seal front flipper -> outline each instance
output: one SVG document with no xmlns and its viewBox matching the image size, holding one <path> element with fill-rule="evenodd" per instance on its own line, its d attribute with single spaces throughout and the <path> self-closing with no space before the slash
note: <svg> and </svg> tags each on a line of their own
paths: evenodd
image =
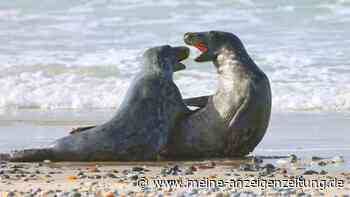
<svg viewBox="0 0 350 197">
<path fill-rule="evenodd" d="M 69 133 L 72 134 L 78 133 L 86 130 L 91 129 L 96 127 L 96 125 L 92 126 L 88 126 L 84 127 L 73 128 Z"/>
<path fill-rule="evenodd" d="M 186 105 L 191 106 L 202 108 L 206 106 L 208 102 L 208 100 L 210 96 L 202 96 L 198 97 L 188 98 L 183 100 Z"/>
</svg>

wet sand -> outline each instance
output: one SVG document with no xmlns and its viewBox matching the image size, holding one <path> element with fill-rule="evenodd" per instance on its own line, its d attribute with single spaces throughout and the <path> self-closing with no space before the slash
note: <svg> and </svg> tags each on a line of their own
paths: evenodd
<svg viewBox="0 0 350 197">
<path fill-rule="evenodd" d="M 145 193 L 150 196 L 157 196 L 160 191 L 163 195 L 190 196 L 216 195 L 221 196 L 236 195 L 244 191 L 246 196 L 262 195 L 272 196 L 287 195 L 302 196 L 302 192 L 316 196 L 337 194 L 349 194 L 350 168 L 348 162 L 350 158 L 350 137 L 348 133 L 350 126 L 350 114 L 338 113 L 279 113 L 275 112 L 272 116 L 271 124 L 263 140 L 251 155 L 263 159 L 265 163 L 255 165 L 250 159 L 238 160 L 213 159 L 208 161 L 174 162 L 111 163 L 35 163 L 19 164 L 2 162 L 0 169 L 0 192 L 0 196 L 11 196 L 11 192 L 21 196 L 32 193 L 36 196 L 54 196 L 58 194 L 65 196 L 83 196 L 89 194 L 93 196 L 112 196 L 111 191 L 114 196 L 125 195 L 140 195 Z M 99 111 L 79 112 L 65 111 L 47 112 L 32 110 L 25 110 L 15 113 L 0 113 L 0 152 L 7 152 L 16 149 L 37 147 L 49 144 L 53 140 L 68 134 L 71 129 L 80 126 L 102 123 L 112 116 L 113 111 Z M 244 179 L 248 178 L 265 180 L 270 178 L 279 180 L 294 179 L 302 174 L 306 179 L 323 181 L 337 179 L 344 181 L 344 187 L 332 187 L 325 189 L 294 187 L 269 187 L 265 189 L 260 187 L 246 187 L 242 188 L 226 187 L 191 187 L 187 188 L 181 187 L 172 188 L 155 186 L 153 180 L 163 179 L 200 180 L 208 178 L 216 180 Z M 136 182 L 145 176 L 150 183 L 144 190 Z M 298 163 L 291 163 L 290 158 L 282 159 L 273 156 L 286 156 L 294 154 L 298 157 Z M 331 162 L 335 155 L 343 156 L 345 162 Z M 313 156 L 322 157 L 326 161 L 324 165 L 318 161 L 312 161 Z M 276 167 L 271 171 L 264 167 L 267 163 Z M 147 170 L 132 171 L 136 167 L 141 167 Z M 192 167 L 196 170 L 191 174 L 186 174 Z M 280 166 L 285 159 L 288 166 Z M 311 170 L 311 175 L 303 175 L 306 172 Z M 202 163 L 205 167 L 199 167 Z"/>
</svg>

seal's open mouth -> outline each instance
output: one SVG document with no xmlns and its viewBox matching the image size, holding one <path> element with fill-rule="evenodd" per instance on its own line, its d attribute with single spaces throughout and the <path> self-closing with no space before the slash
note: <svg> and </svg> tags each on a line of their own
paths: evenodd
<svg viewBox="0 0 350 197">
<path fill-rule="evenodd" d="M 180 62 L 188 58 L 189 56 L 189 48 L 187 47 L 181 46 L 179 47 L 173 47 L 178 63 L 174 65 L 174 72 L 185 69 L 187 67 L 182 63 Z"/>
<path fill-rule="evenodd" d="M 202 40 L 198 34 L 194 33 L 186 33 L 184 36 L 184 42 L 189 45 L 193 46 L 198 49 L 198 50 L 202 52 L 199 56 L 195 58 L 195 61 L 200 62 L 207 61 L 208 51 L 209 50 L 207 45 L 204 40 Z"/>
</svg>

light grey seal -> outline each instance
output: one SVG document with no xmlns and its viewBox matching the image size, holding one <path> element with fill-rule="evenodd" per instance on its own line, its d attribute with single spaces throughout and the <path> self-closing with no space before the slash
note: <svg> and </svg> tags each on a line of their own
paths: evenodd
<svg viewBox="0 0 350 197">
<path fill-rule="evenodd" d="M 178 121 L 184 118 L 190 111 L 183 102 L 181 95 L 177 87 L 173 81 L 173 72 L 184 69 L 186 66 L 179 62 L 189 57 L 189 49 L 186 47 L 173 47 L 167 45 L 163 46 L 147 49 L 143 56 L 143 68 L 136 77 L 128 90 L 126 97 L 113 118 L 107 122 L 101 125 L 91 127 L 81 128 L 72 133 L 72 134 L 57 140 L 52 147 L 40 149 L 29 149 L 14 152 L 9 159 L 12 161 L 41 161 L 45 160 L 60 161 L 117 161 L 156 160 L 163 148 L 167 143 L 170 130 L 174 128 Z"/>
<path fill-rule="evenodd" d="M 238 157 L 243 156 L 253 151 L 253 150 L 262 139 L 267 129 L 269 122 L 271 110 L 271 91 L 269 81 L 266 75 L 258 67 L 250 57 L 239 38 L 231 33 L 216 31 L 208 32 L 186 33 L 184 37 L 185 43 L 193 46 L 199 49 L 203 53 L 194 60 L 200 62 L 212 61 L 217 70 L 218 78 L 218 89 L 214 95 L 188 99 L 184 100 L 186 104 L 200 107 L 201 109 L 183 120 L 178 128 L 171 135 L 167 152 L 168 157 L 174 158 L 223 157 Z"/>
</svg>

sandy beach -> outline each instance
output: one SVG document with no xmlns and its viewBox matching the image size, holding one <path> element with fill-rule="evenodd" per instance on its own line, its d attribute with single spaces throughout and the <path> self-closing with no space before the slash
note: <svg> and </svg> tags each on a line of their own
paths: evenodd
<svg viewBox="0 0 350 197">
<path fill-rule="evenodd" d="M 215 159 L 200 161 L 171 161 L 127 163 L 120 162 L 104 163 L 55 163 L 47 161 L 40 163 L 13 163 L 1 162 L 0 169 L 0 188 L 2 196 L 31 196 L 104 196 L 201 196 L 205 195 L 220 196 L 262 196 L 304 196 L 331 196 L 350 193 L 349 142 L 349 138 L 345 135 L 349 126 L 349 114 L 333 113 L 281 113 L 275 112 L 272 117 L 271 124 L 264 139 L 250 156 L 244 159 Z M 47 145 L 55 139 L 67 135 L 71 128 L 103 122 L 111 116 L 112 111 L 80 112 L 65 111 L 49 112 L 30 110 L 24 110 L 12 115 L 1 115 L 0 127 L 3 132 L 0 138 L 1 144 L 1 152 L 8 152 L 15 149 L 36 147 Z M 292 185 L 277 185 L 289 180 Z M 168 184 L 176 184 L 172 188 Z M 147 179 L 147 184 L 141 183 Z M 266 180 L 273 180 L 269 184 Z M 306 185 L 313 181 L 313 185 Z"/>
<path fill-rule="evenodd" d="M 103 163 L 99 162 L 83 163 L 52 163 L 48 161 L 41 163 L 1 163 L 0 178 L 1 197 L 14 196 L 102 196 L 107 197 L 120 196 L 247 196 L 331 196 L 348 194 L 350 190 L 350 172 L 337 173 L 321 170 L 317 171 L 309 170 L 310 165 L 323 165 L 323 161 L 327 165 L 339 165 L 338 161 L 313 159 L 315 161 L 303 161 L 292 156 L 277 160 L 277 167 L 267 162 L 272 159 L 257 157 L 241 160 L 216 160 L 177 162 L 165 162 Z"/>
</svg>

